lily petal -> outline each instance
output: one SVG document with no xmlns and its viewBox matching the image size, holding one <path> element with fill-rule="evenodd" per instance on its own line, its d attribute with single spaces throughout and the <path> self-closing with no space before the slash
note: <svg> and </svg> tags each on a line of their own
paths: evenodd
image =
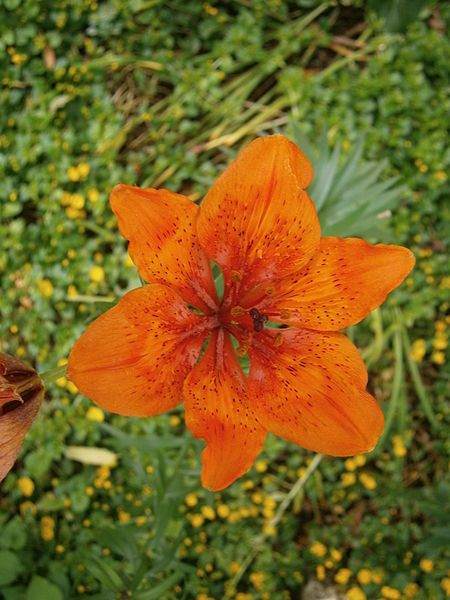
<svg viewBox="0 0 450 600">
<path fill-rule="evenodd" d="M 221 330 L 213 333 L 205 354 L 186 379 L 184 388 L 186 424 L 195 437 L 204 439 L 207 445 L 202 454 L 203 467 L 202 474 L 202 485 L 207 488 L 216 491 L 227 487 L 251 467 L 256 457 L 262 449 L 266 433 L 263 427 L 259 424 L 250 407 L 247 393 L 246 380 L 238 362 L 229 336 Z"/>
<path fill-rule="evenodd" d="M 379 244 L 372 245 L 360 239 L 324 237 L 321 241 L 319 250 L 303 270 L 283 280 L 272 283 L 274 291 L 272 298 L 263 300 L 260 309 L 271 314 L 285 315 L 285 318 L 273 319 L 300 327 L 323 331 L 336 331 L 358 322 L 383 303 L 387 295 L 402 282 L 412 269 L 415 263 L 414 255 L 407 249 L 399 246 Z"/>
<path fill-rule="evenodd" d="M 248 145 L 218 179 L 206 196 L 201 206 L 197 226 L 199 240 L 209 258 L 216 262 L 223 270 L 226 282 L 233 278 L 240 281 L 241 294 L 260 282 L 274 277 L 286 276 L 297 271 L 307 263 L 318 246 L 320 237 L 320 226 L 315 208 L 305 190 L 312 178 L 312 167 L 306 156 L 284 136 L 276 135 L 257 139 Z"/>
<path fill-rule="evenodd" d="M 310 450 L 336 456 L 346 456 L 366 452 L 373 449 L 383 429 L 383 414 L 374 398 L 365 391 L 367 373 L 358 351 L 346 337 L 338 333 L 325 333 L 294 329 L 281 332 L 264 332 L 263 344 L 250 350 L 251 368 L 249 376 L 249 395 L 253 409 L 258 419 L 267 430 Z"/>
<path fill-rule="evenodd" d="M 142 287 L 127 293 L 116 306 L 106 312 L 93 322 L 75 344 L 70 354 L 68 366 L 68 375 L 81 392 L 111 412 L 132 416 L 146 416 L 160 414 L 177 406 L 182 400 L 182 388 L 184 379 L 198 358 L 202 344 L 208 334 L 208 324 L 211 318 L 198 316 L 192 313 L 177 294 L 169 288 L 158 284 Z"/>
<path fill-rule="evenodd" d="M 118 219 L 120 232 L 129 242 L 129 255 L 138 268 L 142 278 L 151 283 L 160 283 L 172 288 L 187 302 L 209 313 L 216 308 L 218 303 L 209 261 L 196 239 L 195 224 L 199 210 L 198 206 L 186 197 L 167 190 L 146 189 L 120 184 L 113 189 L 110 200 L 111 206 Z"/>
</svg>

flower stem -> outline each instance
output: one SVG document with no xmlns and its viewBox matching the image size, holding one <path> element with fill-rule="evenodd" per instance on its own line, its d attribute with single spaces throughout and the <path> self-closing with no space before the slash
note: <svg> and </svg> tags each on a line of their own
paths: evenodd
<svg viewBox="0 0 450 600">
<path fill-rule="evenodd" d="M 59 366 L 49 370 L 40 373 L 40 376 L 43 381 L 45 386 L 56 381 L 58 379 L 65 376 L 67 368 L 64 364 L 63 366 Z"/>
<path fill-rule="evenodd" d="M 268 529 L 277 525 L 292 502 L 302 489 L 309 478 L 319 465 L 323 457 L 323 454 L 316 454 L 304 473 L 296 482 L 280 504 L 276 513 L 272 519 L 267 524 Z M 268 535 L 267 533 L 263 533 L 254 538 L 250 543 L 251 549 L 239 570 L 229 584 L 228 594 L 234 593 L 238 584 L 260 550 Z"/>
</svg>

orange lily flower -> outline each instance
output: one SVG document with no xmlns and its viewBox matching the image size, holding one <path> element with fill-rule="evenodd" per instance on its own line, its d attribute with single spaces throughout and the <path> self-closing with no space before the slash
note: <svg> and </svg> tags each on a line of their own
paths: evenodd
<svg viewBox="0 0 450 600">
<path fill-rule="evenodd" d="M 145 189 L 124 185 L 113 188 L 111 206 L 118 219 L 120 231 L 129 242 L 129 254 L 148 285 L 127 293 L 118 304 L 94 321 L 72 348 L 67 372 L 81 392 L 114 413 L 142 416 L 155 415 L 174 408 L 184 400 L 186 425 L 196 437 L 207 441 L 202 456 L 202 485 L 212 490 L 224 489 L 251 467 L 269 431 L 312 451 L 343 457 L 373 450 L 383 427 L 383 414 L 374 398 L 366 390 L 367 372 L 357 349 L 339 330 L 356 323 L 384 301 L 388 293 L 400 284 L 415 264 L 412 253 L 403 247 L 369 244 L 359 239 L 321 238 L 317 210 L 305 190 L 313 178 L 312 166 L 306 156 L 287 138 L 277 135 L 253 140 L 217 180 L 199 208 L 187 198 L 167 190 Z M 223 270 L 224 297 L 217 297 L 209 261 L 213 261 Z M 247 354 L 251 362 L 248 377 L 243 372 L 238 357 Z"/>
</svg>

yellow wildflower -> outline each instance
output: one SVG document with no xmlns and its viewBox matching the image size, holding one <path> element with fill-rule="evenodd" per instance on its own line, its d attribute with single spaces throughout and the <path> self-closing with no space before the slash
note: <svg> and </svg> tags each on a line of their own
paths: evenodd
<svg viewBox="0 0 450 600">
<path fill-rule="evenodd" d="M 357 574 L 357 578 L 358 582 L 364 585 L 369 584 L 372 580 L 372 574 L 369 568 L 363 568 L 359 570 Z"/>
<path fill-rule="evenodd" d="M 416 596 L 419 591 L 419 586 L 415 583 L 411 583 L 406 585 L 403 591 L 406 600 L 411 600 Z"/>
<path fill-rule="evenodd" d="M 72 394 L 77 394 L 79 390 L 78 389 L 76 385 L 71 381 L 68 381 L 66 385 L 66 389 Z"/>
<path fill-rule="evenodd" d="M 249 578 L 254 587 L 259 590 L 261 589 L 264 583 L 265 579 L 265 574 L 261 572 L 255 572 L 250 574 Z"/>
<path fill-rule="evenodd" d="M 89 273 L 89 276 L 92 282 L 97 283 L 101 283 L 105 278 L 105 273 L 102 267 L 98 266 L 94 266 L 90 269 Z"/>
<path fill-rule="evenodd" d="M 67 297 L 70 298 L 76 298 L 74 297 L 78 296 L 78 291 L 75 285 L 72 284 L 68 286 L 67 293 Z"/>
<path fill-rule="evenodd" d="M 95 406 L 91 406 L 87 411 L 86 416 L 87 419 L 96 422 L 103 422 L 105 418 L 105 416 L 103 410 L 99 407 Z"/>
<path fill-rule="evenodd" d="M 318 557 L 323 557 L 327 553 L 327 549 L 326 547 L 323 543 L 319 542 L 314 542 L 311 546 L 309 551 L 313 554 Z"/>
<path fill-rule="evenodd" d="M 381 593 L 383 598 L 387 600 L 400 600 L 401 596 L 400 592 L 396 589 L 389 586 L 383 586 L 381 589 Z"/>
<path fill-rule="evenodd" d="M 356 477 L 354 473 L 343 473 L 341 476 L 341 480 L 344 487 L 348 487 L 352 485 L 356 482 Z"/>
<path fill-rule="evenodd" d="M 267 471 L 268 465 L 267 467 L 267 462 L 264 460 L 257 460 L 255 464 L 255 468 L 257 472 L 262 473 L 266 471 Z"/>
<path fill-rule="evenodd" d="M 217 508 L 217 514 L 222 518 L 226 518 L 229 516 L 230 512 L 230 510 L 228 506 L 224 504 L 220 504 Z"/>
<path fill-rule="evenodd" d="M 79 181 L 80 177 L 79 173 L 77 168 L 72 166 L 67 169 L 67 175 L 69 179 L 69 180 L 74 182 Z"/>
<path fill-rule="evenodd" d="M 48 279 L 43 279 L 39 281 L 38 281 L 37 285 L 40 292 L 42 296 L 46 297 L 44 298 L 49 298 L 53 295 L 54 289 L 52 282 Z"/>
<path fill-rule="evenodd" d="M 196 528 L 201 527 L 204 523 L 204 518 L 202 515 L 198 514 L 192 516 L 191 521 L 192 526 Z"/>
<path fill-rule="evenodd" d="M 215 512 L 213 508 L 209 506 L 204 506 L 201 508 L 201 512 L 204 517 L 209 520 L 214 520 L 216 516 Z"/>
<path fill-rule="evenodd" d="M 40 530 L 41 536 L 44 541 L 51 541 L 54 537 L 54 531 L 55 523 L 53 519 L 49 516 L 45 516 L 41 518 L 40 526 Z"/>
<path fill-rule="evenodd" d="M 28 497 L 32 496 L 35 488 L 35 485 L 31 478 L 26 476 L 21 478 L 17 481 L 17 485 L 23 496 Z"/>
<path fill-rule="evenodd" d="M 444 350 L 448 347 L 448 342 L 445 336 L 436 336 L 436 337 L 433 341 L 433 346 L 435 350 Z"/>
<path fill-rule="evenodd" d="M 356 460 L 353 458 L 349 458 L 345 460 L 344 465 L 346 470 L 351 472 L 356 470 L 357 466 Z"/>
<path fill-rule="evenodd" d="M 185 504 L 186 502 L 187 506 L 192 507 L 196 506 L 198 504 L 198 500 L 196 495 L 192 493 L 189 494 L 185 496 Z"/>
<path fill-rule="evenodd" d="M 433 175 L 434 178 L 439 181 L 442 182 L 446 181 L 447 177 L 448 177 L 446 172 L 441 170 L 442 171 L 436 171 Z"/>
<path fill-rule="evenodd" d="M 395 435 L 392 440 L 393 446 L 393 451 L 395 456 L 398 457 L 403 457 L 407 454 L 407 450 L 404 444 L 402 437 L 399 435 Z"/>
<path fill-rule="evenodd" d="M 234 561 L 232 562 L 231 562 L 228 569 L 230 574 L 230 575 L 234 575 L 238 573 L 241 567 L 241 566 L 238 562 Z"/>
<path fill-rule="evenodd" d="M 363 486 L 368 490 L 373 490 L 378 486 L 374 477 L 368 473 L 364 472 L 363 472 L 359 474 L 359 479 Z"/>
<path fill-rule="evenodd" d="M 346 592 L 346 596 L 348 600 L 366 600 L 366 594 L 357 586 L 353 586 Z"/>
<path fill-rule="evenodd" d="M 422 361 L 426 353 L 426 343 L 424 339 L 416 339 L 411 346 L 411 350 L 410 354 L 415 363 L 419 363 Z"/>
<path fill-rule="evenodd" d="M 434 562 L 430 559 L 424 558 L 420 561 L 419 565 L 422 571 L 426 572 L 424 573 L 429 573 L 433 571 L 434 567 Z"/>
<path fill-rule="evenodd" d="M 83 162 L 79 164 L 77 168 L 78 174 L 80 179 L 84 179 L 88 176 L 90 171 L 90 167 L 88 163 Z"/>
<path fill-rule="evenodd" d="M 353 459 L 357 467 L 360 467 L 365 465 L 366 461 L 366 457 L 363 455 L 356 455 Z"/>
<path fill-rule="evenodd" d="M 431 357 L 432 362 L 438 365 L 443 365 L 445 362 L 445 356 L 444 352 L 440 351 L 434 351 Z"/>
<path fill-rule="evenodd" d="M 331 558 L 336 562 L 340 561 L 342 558 L 342 552 L 338 550 L 333 548 L 330 552 Z"/>
<path fill-rule="evenodd" d="M 342 568 L 337 572 L 334 578 L 335 582 L 339 584 L 346 585 L 351 577 L 352 573 L 349 568 Z"/>
<path fill-rule="evenodd" d="M 324 566 L 322 565 L 318 565 L 316 568 L 316 577 L 319 581 L 323 581 L 324 580 L 326 576 L 326 572 Z"/>
<path fill-rule="evenodd" d="M 93 188 L 90 188 L 87 193 L 89 201 L 93 203 L 95 203 L 98 201 L 99 197 L 99 193 L 97 189 Z"/>
<path fill-rule="evenodd" d="M 83 208 L 85 204 L 85 201 L 82 195 L 77 193 L 78 194 L 72 194 L 70 197 L 70 204 L 73 208 L 78 210 Z"/>
<path fill-rule="evenodd" d="M 120 522 L 123 523 L 127 523 L 131 520 L 131 516 L 128 512 L 121 510 L 119 510 L 118 513 L 118 517 Z"/>
<path fill-rule="evenodd" d="M 36 506 L 33 502 L 29 501 L 25 501 L 20 504 L 19 511 L 20 509 L 20 514 L 23 516 L 28 512 L 33 515 L 35 515 L 37 511 L 37 507 Z"/>
<path fill-rule="evenodd" d="M 441 587 L 446 595 L 446 597 L 450 597 L 450 577 L 446 577 L 441 580 Z"/>
</svg>

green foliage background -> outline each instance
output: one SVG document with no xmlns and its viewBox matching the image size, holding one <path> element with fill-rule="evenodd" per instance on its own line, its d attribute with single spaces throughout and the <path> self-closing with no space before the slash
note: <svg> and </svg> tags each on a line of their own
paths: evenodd
<svg viewBox="0 0 450 600">
<path fill-rule="evenodd" d="M 448 133 L 450 44 L 443 33 L 450 16 L 448 5 L 428 5 L 401 23 L 401 1 L 392 23 L 381 20 L 390 11 L 371 12 L 363 1 L 334 3 L 311 0 L 236 0 L 218 3 L 149 0 L 57 2 L 2 0 L 0 11 L 0 171 L 2 183 L 0 195 L 0 350 L 33 362 L 42 372 L 58 365 L 87 324 L 127 290 L 141 285 L 108 205 L 109 190 L 118 182 L 168 187 L 200 200 L 216 176 L 248 139 L 278 130 L 310 144 L 319 177 L 313 198 L 329 178 L 321 218 L 334 233 L 337 204 L 356 217 L 345 225 L 375 241 L 394 241 L 412 248 L 418 261 L 414 273 L 380 310 L 350 332 L 371 368 L 371 388 L 386 411 L 388 428 L 379 448 L 361 465 L 325 458 L 272 532 L 268 526 L 283 498 L 312 459 L 305 451 L 271 437 L 256 468 L 227 491 L 215 495 L 198 488 L 200 446 L 184 430 L 181 411 L 145 421 L 108 415 L 99 424 L 88 411 L 90 404 L 62 377 L 51 385 L 40 416 L 27 439 L 21 458 L 0 490 L 0 598 L 33 600 L 82 597 L 103 598 L 298 598 L 305 583 L 314 576 L 333 582 L 352 600 L 383 598 L 438 599 L 449 595 L 448 550 L 448 404 L 447 340 L 450 278 L 446 253 L 449 237 Z M 380 166 L 376 183 L 389 182 L 371 192 L 363 174 L 336 198 L 332 168 L 339 174 L 358 148 L 358 169 Z M 109 471 L 70 460 L 65 455 L 68 446 L 103 447 L 119 454 L 118 464 Z M 374 208 L 388 189 L 395 190 L 386 202 L 393 214 L 380 231 Z M 357 189 L 365 210 L 350 210 Z M 31 495 L 24 494 L 24 477 L 35 483 Z M 327 546 L 325 556 L 317 556 L 317 541 Z M 92 277 L 92 266 L 101 267 L 104 277 Z M 369 581 L 365 581 L 360 569 L 369 569 Z"/>
</svg>

